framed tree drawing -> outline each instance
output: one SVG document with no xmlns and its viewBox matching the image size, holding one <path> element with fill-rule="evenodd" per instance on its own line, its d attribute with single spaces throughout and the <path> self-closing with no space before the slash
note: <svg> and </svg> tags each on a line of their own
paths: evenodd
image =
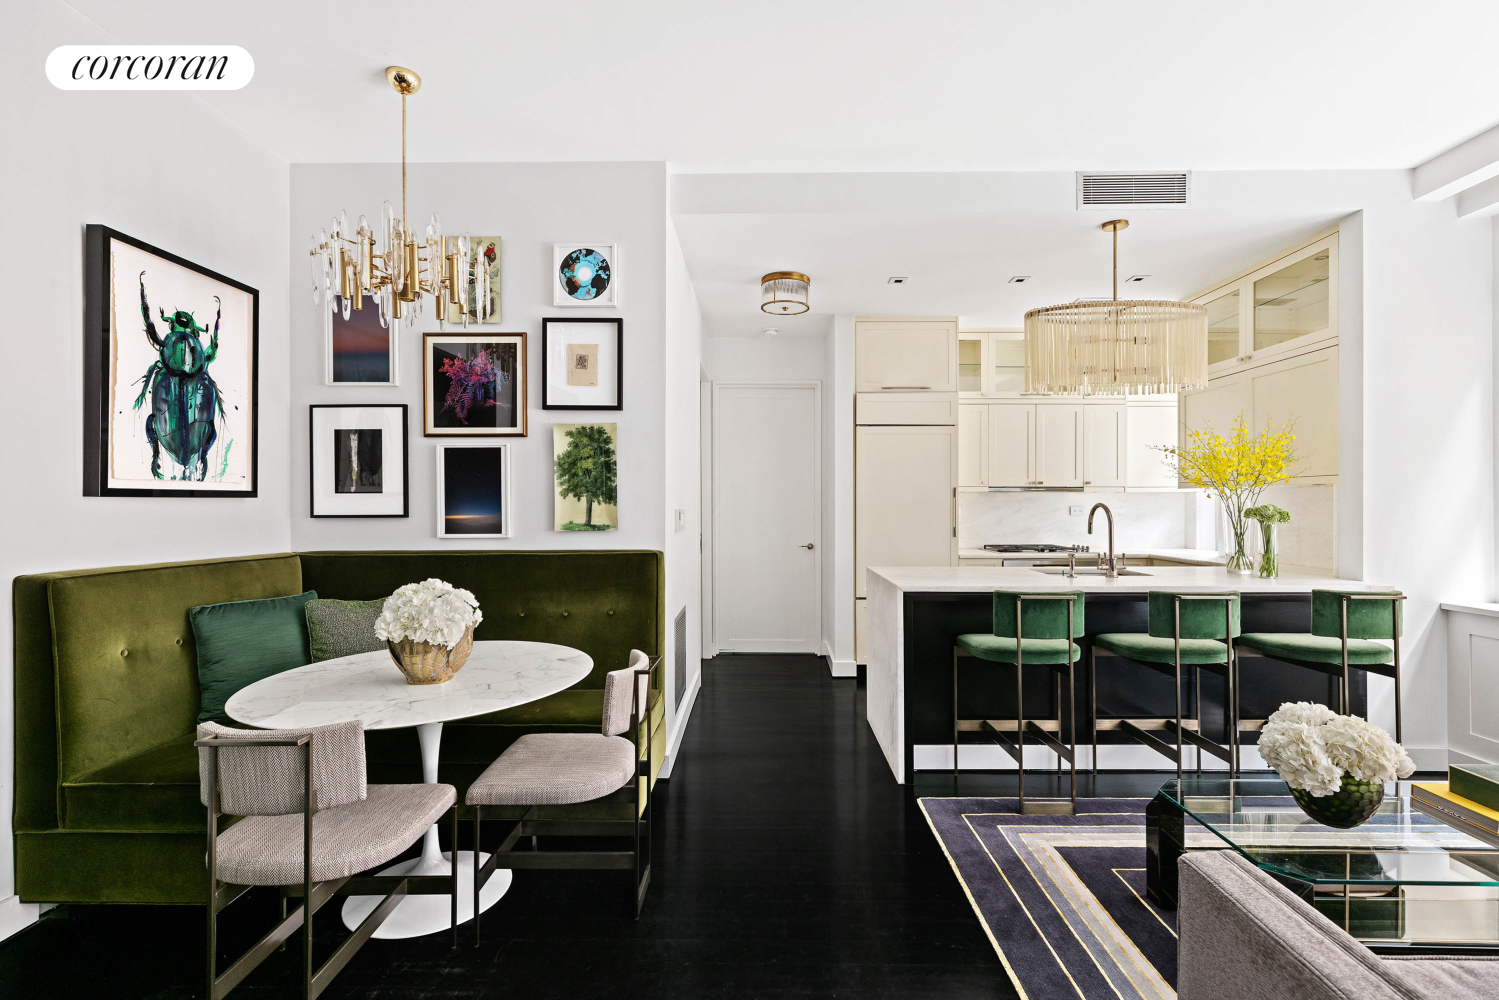
<svg viewBox="0 0 1499 1000">
<path fill-rule="evenodd" d="M 199 497 L 256 497 L 258 488 L 258 290 L 105 226 L 90 224 L 85 235 L 84 400 L 83 494 L 89 496 Z"/>
<path fill-rule="evenodd" d="M 570 410 L 622 410 L 623 369 L 622 362 L 622 318 L 589 318 L 543 319 L 543 409 Z"/>
<path fill-rule="evenodd" d="M 618 246 L 611 243 L 558 243 L 553 245 L 552 290 L 554 307 L 618 307 L 620 303 L 620 275 Z"/>
<path fill-rule="evenodd" d="M 605 531 L 618 529 L 617 496 L 617 424 L 553 424 L 554 461 L 554 531 Z"/>
<path fill-rule="evenodd" d="M 445 332 L 424 334 L 424 436 L 525 436 L 527 432 L 526 338 L 524 333 L 481 333 Z"/>
<path fill-rule="evenodd" d="M 510 506 L 511 486 L 509 445 L 488 443 L 440 444 L 436 450 L 436 490 L 437 534 L 438 538 L 506 538 L 511 536 Z"/>
<path fill-rule="evenodd" d="M 316 404 L 309 407 L 310 516 L 315 517 L 409 517 L 409 467 L 406 404 L 366 404 L 326 405 Z"/>
</svg>

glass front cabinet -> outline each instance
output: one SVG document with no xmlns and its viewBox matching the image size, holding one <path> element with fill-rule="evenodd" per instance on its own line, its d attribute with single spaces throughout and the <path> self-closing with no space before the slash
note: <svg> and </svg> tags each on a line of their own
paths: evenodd
<svg viewBox="0 0 1499 1000">
<path fill-rule="evenodd" d="M 1208 311 L 1208 355 L 1210 379 L 1337 338 L 1338 236 L 1334 233 L 1196 296 L 1191 301 L 1205 305 Z"/>
<path fill-rule="evenodd" d="M 1023 330 L 959 330 L 959 353 L 958 366 L 960 395 L 969 398 L 1018 395 L 1025 390 L 1025 343 Z"/>
</svg>

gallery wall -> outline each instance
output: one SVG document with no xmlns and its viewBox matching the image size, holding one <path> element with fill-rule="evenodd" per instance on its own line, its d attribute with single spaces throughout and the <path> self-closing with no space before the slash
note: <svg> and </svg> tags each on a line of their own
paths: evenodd
<svg viewBox="0 0 1499 1000">
<path fill-rule="evenodd" d="M 105 565 L 138 564 L 279 551 L 289 549 L 287 268 L 288 167 L 190 93 L 60 92 L 39 71 L 47 54 L 56 45 L 115 41 L 65 3 L 44 0 L 8 7 L 0 47 L 6 65 L 27 68 L 13 75 L 3 99 L 9 141 L 0 145 L 0 172 L 7 188 L 6 217 L 12 237 L 0 245 L 0 269 L 9 303 L 0 353 L 7 391 L 0 395 L 0 417 L 11 432 L 0 437 L 0 460 L 7 471 L 0 549 L 0 575 L 8 581 L 16 575 Z M 83 236 L 87 223 L 102 223 L 257 288 L 260 293 L 260 480 L 258 499 L 86 498 L 82 496 Z M 0 938 L 35 918 L 36 907 L 20 905 L 14 896 L 10 826 L 13 766 L 11 615 L 0 616 Z"/>
<path fill-rule="evenodd" d="M 469 328 L 482 332 L 525 333 L 528 347 L 528 433 L 526 437 L 465 439 L 511 443 L 511 538 L 459 539 L 436 537 L 435 476 L 436 445 L 457 439 L 423 437 L 422 334 L 439 330 L 430 310 L 412 326 L 399 326 L 399 387 L 328 386 L 324 384 L 324 316 L 312 301 L 307 240 L 342 210 L 377 218 L 384 200 L 400 201 L 400 169 L 398 164 L 297 164 L 291 168 L 291 303 L 292 544 L 295 549 L 458 549 L 663 548 L 665 492 L 663 369 L 665 362 L 665 166 L 661 163 L 410 164 L 408 184 L 412 220 L 421 231 L 436 211 L 446 233 L 501 237 L 501 321 Z M 308 405 L 343 403 L 407 403 L 411 485 L 409 518 L 313 518 L 309 517 Z M 542 409 L 541 318 L 621 317 L 623 321 L 624 409 L 617 411 L 554 411 Z M 619 531 L 553 531 L 553 423 L 617 423 Z M 594 241 L 617 244 L 618 308 L 564 308 L 551 305 L 552 243 Z"/>
</svg>

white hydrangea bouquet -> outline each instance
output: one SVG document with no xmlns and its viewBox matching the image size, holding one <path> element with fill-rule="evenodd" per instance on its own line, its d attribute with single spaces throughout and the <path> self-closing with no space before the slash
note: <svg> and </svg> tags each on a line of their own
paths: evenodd
<svg viewBox="0 0 1499 1000">
<path fill-rule="evenodd" d="M 398 588 L 385 602 L 375 625 L 375 636 L 386 642 L 393 658 L 411 684 L 441 683 L 451 678 L 464 663 L 472 649 L 474 628 L 484 619 L 473 593 L 433 578 Z"/>
<path fill-rule="evenodd" d="M 1381 728 L 1357 716 L 1341 716 L 1325 706 L 1309 702 L 1286 703 L 1270 716 L 1260 734 L 1258 749 L 1261 756 L 1289 786 L 1298 804 L 1313 818 L 1324 824 L 1344 828 L 1355 826 L 1372 816 L 1384 797 L 1384 782 L 1410 776 L 1416 768 L 1406 751 Z"/>
</svg>

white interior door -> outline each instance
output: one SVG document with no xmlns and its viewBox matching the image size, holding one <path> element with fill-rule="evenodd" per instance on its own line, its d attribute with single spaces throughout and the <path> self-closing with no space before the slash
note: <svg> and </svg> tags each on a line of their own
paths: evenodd
<svg viewBox="0 0 1499 1000">
<path fill-rule="evenodd" d="M 725 652 L 819 652 L 821 636 L 820 547 L 820 393 L 816 384 L 714 384 L 713 459 L 713 559 L 716 647 Z"/>
</svg>

